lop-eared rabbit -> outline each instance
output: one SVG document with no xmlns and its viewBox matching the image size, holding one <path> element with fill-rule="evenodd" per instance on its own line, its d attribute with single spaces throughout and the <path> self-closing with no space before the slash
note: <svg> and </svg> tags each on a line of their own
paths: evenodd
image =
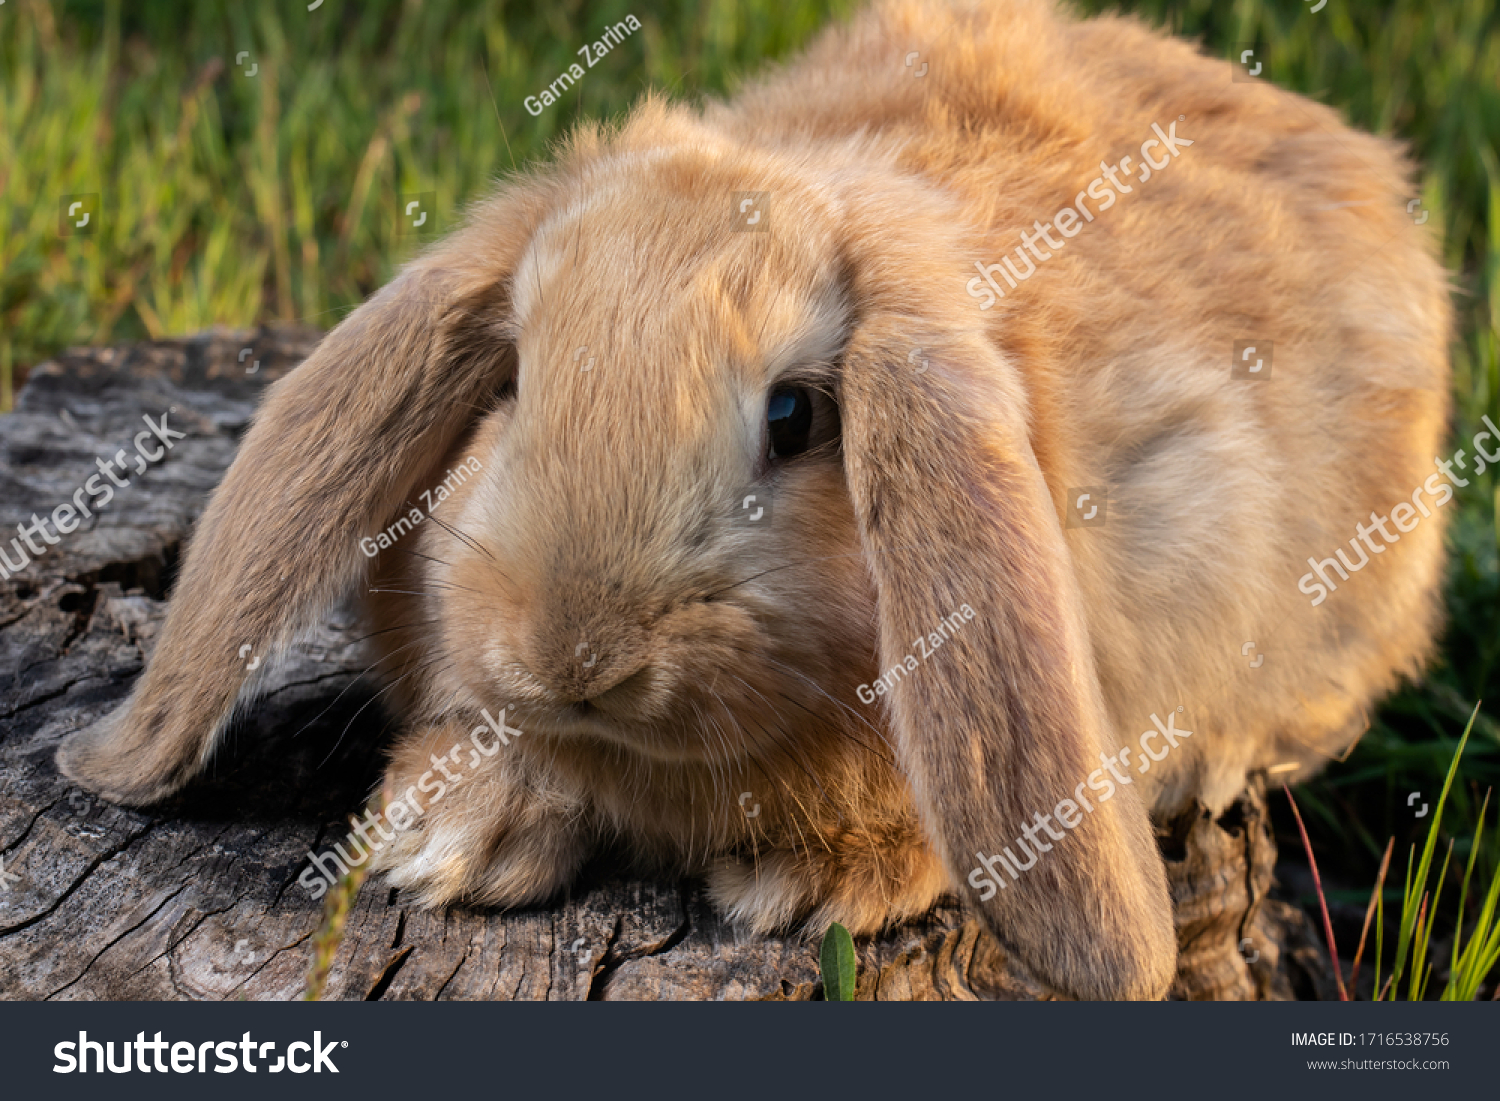
<svg viewBox="0 0 1500 1101">
<path fill-rule="evenodd" d="M 1448 413 L 1448 290 L 1431 231 L 1408 215 L 1411 169 L 1394 143 L 1348 129 L 1337 115 L 1126 18 L 1072 19 L 1044 0 L 957 4 L 896 0 L 835 28 L 728 102 L 688 108 L 651 95 L 618 127 L 581 126 L 549 162 L 505 181 L 273 386 L 194 534 L 157 649 L 125 705 L 59 748 L 66 775 L 121 804 L 158 801 L 194 777 L 254 690 L 236 648 L 284 646 L 347 594 L 368 591 L 375 646 L 404 725 L 383 783 L 387 824 L 375 863 L 427 904 L 533 905 L 556 895 L 603 844 L 622 845 L 646 866 L 704 874 L 716 904 L 751 931 L 844 924 L 858 935 L 924 911 L 947 891 L 969 900 L 1005 948 L 1060 992 L 1088 998 L 1160 998 L 1173 982 L 1176 948 L 1167 881 L 1151 824 L 1197 801 L 1217 813 L 1259 773 L 1305 778 L 1361 735 L 1372 703 L 1423 664 L 1439 621 L 1445 481 L 1434 473 Z"/>
</svg>

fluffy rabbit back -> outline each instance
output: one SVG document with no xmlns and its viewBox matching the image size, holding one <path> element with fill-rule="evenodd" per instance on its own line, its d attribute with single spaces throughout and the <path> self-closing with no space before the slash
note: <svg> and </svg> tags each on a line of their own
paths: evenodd
<svg viewBox="0 0 1500 1101">
<path fill-rule="evenodd" d="M 1259 80 L 1234 80 L 1235 66 L 1124 18 L 1071 21 L 1046 0 L 963 4 L 897 0 L 824 37 L 791 66 L 742 93 L 717 119 L 736 135 L 786 134 L 787 145 L 856 141 L 961 200 L 972 229 L 970 292 L 992 336 L 1026 378 L 1032 443 L 1062 517 L 1075 487 L 1107 488 L 1107 520 L 1066 529 L 1069 551 L 1083 591 L 1101 684 L 1122 742 L 1178 705 L 1195 736 L 1141 780 L 1158 811 L 1174 812 L 1196 796 L 1217 810 L 1235 797 L 1249 771 L 1278 767 L 1282 779 L 1308 774 L 1362 734 L 1371 702 L 1423 666 L 1439 623 L 1446 494 L 1431 488 L 1449 411 L 1449 289 L 1433 226 L 1411 210 L 1413 169 L 1396 143 L 1350 129 L 1333 110 Z M 1416 525 L 1366 547 L 1356 533 L 1415 495 Z M 1318 578 L 1338 586 L 1318 599 Z"/>
</svg>

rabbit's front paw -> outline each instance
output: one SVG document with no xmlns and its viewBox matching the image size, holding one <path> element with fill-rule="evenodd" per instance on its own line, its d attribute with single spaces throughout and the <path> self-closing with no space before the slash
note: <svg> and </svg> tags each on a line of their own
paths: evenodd
<svg viewBox="0 0 1500 1101">
<path fill-rule="evenodd" d="M 707 873 L 710 898 L 731 920 L 764 935 L 788 928 L 800 919 L 808 934 L 819 937 L 832 921 L 845 925 L 853 935 L 867 934 L 928 911 L 945 891 L 949 882 L 940 862 L 916 829 L 887 831 L 847 830 L 808 850 L 786 848 L 760 852 L 757 857 L 732 857 L 721 860 Z"/>
<path fill-rule="evenodd" d="M 589 853 L 582 806 L 575 801 L 544 788 L 536 776 L 523 777 L 519 764 L 501 760 L 479 761 L 477 769 L 450 768 L 447 777 L 426 764 L 427 759 L 407 754 L 394 761 L 385 780 L 385 818 L 395 829 L 395 838 L 377 854 L 372 869 L 385 872 L 392 885 L 413 890 L 423 905 L 437 907 L 458 901 L 509 908 L 544 901 L 570 882 Z M 399 811 L 401 804 L 416 813 Z"/>
<path fill-rule="evenodd" d="M 212 724 L 206 718 L 200 728 L 184 724 L 181 714 L 172 707 L 130 700 L 92 725 L 64 737 L 55 754 L 59 772 L 85 790 L 93 792 L 116 804 L 131 806 L 149 805 L 174 793 L 184 785 L 199 767 L 204 739 L 196 733 Z"/>
<path fill-rule="evenodd" d="M 385 872 L 392 885 L 415 891 L 422 905 L 435 908 L 451 903 L 464 902 L 508 908 L 546 901 L 571 880 L 584 860 L 585 848 L 573 834 L 545 823 L 497 825 L 492 823 L 462 821 L 454 814 L 398 834 L 396 842 L 380 853 L 373 868 Z"/>
</svg>

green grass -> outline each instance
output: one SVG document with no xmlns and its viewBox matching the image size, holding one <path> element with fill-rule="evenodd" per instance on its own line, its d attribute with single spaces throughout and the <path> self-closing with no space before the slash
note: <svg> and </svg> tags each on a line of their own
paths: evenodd
<svg viewBox="0 0 1500 1101">
<path fill-rule="evenodd" d="M 1437 800 L 1415 875 L 1412 867 L 1416 854 L 1414 845 L 1408 853 L 1406 878 L 1402 890 L 1394 959 L 1386 984 L 1380 979 L 1383 960 L 1384 892 L 1375 895 L 1377 914 L 1373 988 L 1375 999 L 1398 998 L 1401 983 L 1407 976 L 1407 1000 L 1424 1000 L 1435 968 L 1429 953 L 1435 924 L 1430 915 L 1438 913 L 1456 841 L 1450 840 L 1436 883 L 1429 889 L 1432 860 L 1438 844 L 1446 802 L 1478 713 L 1477 708 L 1461 738 Z M 1470 853 L 1459 885 L 1458 913 L 1469 917 L 1468 900 L 1473 897 L 1480 911 L 1456 928 L 1440 1000 L 1472 1001 L 1500 959 L 1500 926 L 1496 925 L 1496 910 L 1500 897 L 1500 875 L 1492 875 L 1487 891 L 1473 876 L 1484 839 L 1486 796 L 1470 844 Z"/>
<path fill-rule="evenodd" d="M 617 117 L 649 86 L 690 96 L 725 92 L 764 59 L 785 55 L 853 0 L 665 0 L 649 6 L 618 0 L 476 5 L 455 0 L 332 2 L 309 14 L 303 2 L 136 4 L 7 0 L 0 14 L 0 411 L 10 408 L 14 378 L 61 348 L 298 318 L 326 328 L 387 279 L 415 244 L 398 233 L 398 196 L 435 191 L 439 229 L 496 175 L 540 155 L 580 117 Z M 1500 17 L 1492 0 L 1332 0 L 1317 14 L 1300 0 L 1081 0 L 1088 12 L 1128 8 L 1227 57 L 1234 44 L 1254 43 L 1271 79 L 1340 109 L 1353 124 L 1406 139 L 1424 167 L 1423 202 L 1445 230 L 1445 260 L 1455 276 L 1460 325 L 1453 341 L 1455 437 L 1471 438 L 1483 412 L 1500 421 L 1500 61 Z M 1500 700 L 1500 578 L 1495 473 L 1459 492 L 1446 597 L 1451 619 L 1440 661 L 1426 680 L 1389 700 L 1352 756 L 1297 792 L 1333 898 L 1362 905 L 1389 835 L 1403 845 L 1428 827 L 1405 806 L 1412 790 L 1433 801 L 1476 700 Z M 1500 779 L 1500 724 L 1481 713 L 1447 803 L 1456 842 L 1448 899 L 1456 900 L 1486 788 Z M 644 24 L 538 118 L 521 105 L 575 59 L 575 49 L 630 12 Z M 95 235 L 58 237 L 61 195 L 99 192 L 104 205 Z M 1289 820 L 1277 813 L 1284 854 L 1300 851 Z M 1496 846 L 1480 856 L 1477 882 L 1493 880 Z"/>
<path fill-rule="evenodd" d="M 301 3 L 98 4 L 11 0 L 0 11 L 0 410 L 9 409 L 12 373 L 70 345 L 163 336 L 202 328 L 301 318 L 327 327 L 386 280 L 412 246 L 397 233 L 398 195 L 435 191 L 439 228 L 501 172 L 538 156 L 580 116 L 618 116 L 648 87 L 722 91 L 731 76 L 802 41 L 826 19 L 829 6 L 674 2 L 637 8 L 644 27 L 606 55 L 560 103 L 533 118 L 522 103 L 577 59 L 575 50 L 632 11 L 630 0 L 482 6 L 459 2 L 330 4 L 310 14 Z M 61 195 L 100 193 L 104 209 L 93 236 L 58 236 Z"/>
</svg>

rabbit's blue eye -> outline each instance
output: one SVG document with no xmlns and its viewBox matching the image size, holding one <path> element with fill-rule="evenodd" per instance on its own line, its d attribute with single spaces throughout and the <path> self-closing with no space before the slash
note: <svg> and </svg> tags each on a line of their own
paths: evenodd
<svg viewBox="0 0 1500 1101">
<path fill-rule="evenodd" d="M 791 457 L 807 450 L 812 426 L 812 402 L 807 390 L 800 388 L 784 388 L 773 391 L 768 402 L 767 418 L 770 440 L 770 459 Z"/>
</svg>

